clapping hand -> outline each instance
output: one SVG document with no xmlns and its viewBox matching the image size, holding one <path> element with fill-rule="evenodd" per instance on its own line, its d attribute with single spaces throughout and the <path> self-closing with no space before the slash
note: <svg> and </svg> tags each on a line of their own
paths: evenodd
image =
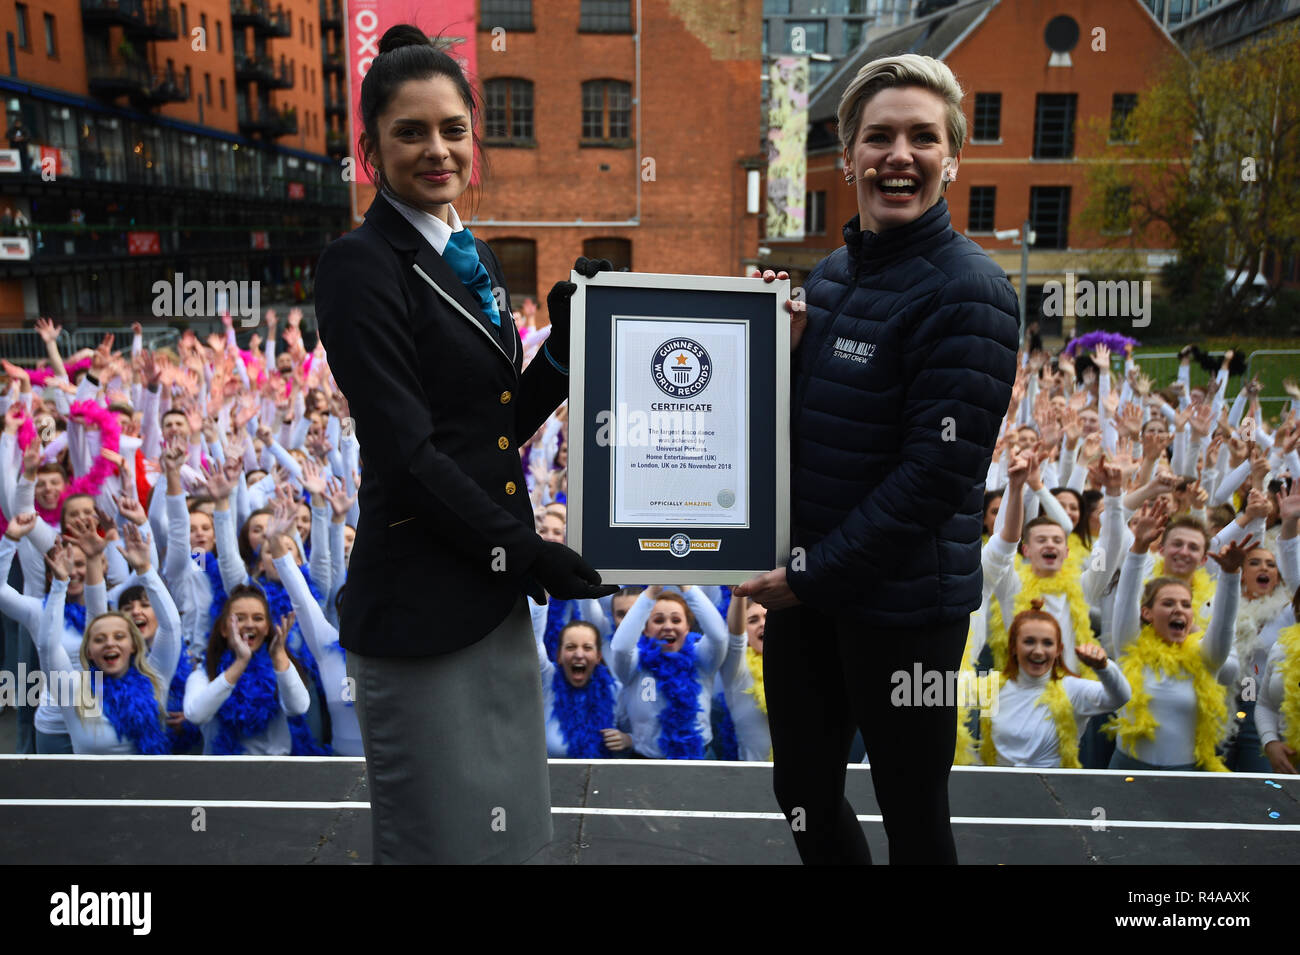
<svg viewBox="0 0 1300 955">
<path fill-rule="evenodd" d="M 278 672 L 283 672 L 287 670 L 291 663 L 288 652 L 287 644 L 289 634 L 294 626 L 295 614 L 291 612 L 280 619 L 279 623 L 275 626 L 269 646 L 269 651 L 274 669 Z"/>
</svg>

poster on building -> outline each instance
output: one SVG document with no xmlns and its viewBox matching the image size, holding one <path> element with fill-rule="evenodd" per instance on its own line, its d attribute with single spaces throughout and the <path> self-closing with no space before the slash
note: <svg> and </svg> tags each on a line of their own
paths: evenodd
<svg viewBox="0 0 1300 955">
<path fill-rule="evenodd" d="M 805 228 L 806 149 L 808 121 L 809 61 L 807 57 L 777 57 L 769 65 L 769 103 L 767 157 L 767 214 L 766 237 L 772 239 L 803 239 Z"/>
<path fill-rule="evenodd" d="M 369 67 L 379 52 L 379 42 L 384 33 L 394 25 L 405 23 L 416 25 L 432 38 L 438 38 L 442 49 L 457 60 L 469 76 L 476 76 L 476 50 L 477 20 L 475 0 L 443 0 L 432 5 L 425 0 L 344 0 L 344 38 L 346 53 L 347 100 L 349 104 L 348 141 L 350 153 L 355 151 L 360 132 L 360 88 Z M 352 155 L 352 209 L 354 223 L 360 224 L 375 192 L 374 184 L 358 157 Z"/>
</svg>

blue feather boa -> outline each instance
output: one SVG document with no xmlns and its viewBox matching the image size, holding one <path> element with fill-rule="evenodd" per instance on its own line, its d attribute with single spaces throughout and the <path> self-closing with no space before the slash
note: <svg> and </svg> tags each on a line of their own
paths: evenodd
<svg viewBox="0 0 1300 955">
<path fill-rule="evenodd" d="M 725 622 L 729 609 L 732 599 L 732 591 L 730 587 L 726 586 L 719 587 L 720 593 L 720 598 L 716 605 L 717 609 Z"/>
<path fill-rule="evenodd" d="M 103 712 L 121 741 L 130 741 L 139 755 L 161 755 L 170 753 L 171 745 L 164 730 L 159 703 L 155 695 L 153 682 L 133 665 L 122 676 L 117 678 L 105 676 L 103 680 Z M 91 666 L 91 673 L 100 672 L 98 667 Z"/>
<path fill-rule="evenodd" d="M 713 698 L 712 717 L 714 748 L 720 760 L 739 761 L 738 741 L 733 720 L 726 702 L 724 693 L 718 691 Z"/>
<path fill-rule="evenodd" d="M 176 671 L 170 686 L 166 707 L 169 712 L 183 712 L 185 687 L 189 676 L 193 669 L 193 663 L 188 652 L 182 646 Z M 182 754 L 192 752 L 197 748 L 201 748 L 202 736 L 199 728 L 185 719 L 178 730 L 173 730 L 171 749 L 172 754 Z"/>
<path fill-rule="evenodd" d="M 64 609 L 64 622 L 67 629 L 76 632 L 78 636 L 84 636 L 86 628 L 86 617 L 87 611 L 84 603 L 74 603 L 65 598 Z M 41 603 L 43 607 L 48 603 L 49 597 L 48 592 Z"/>
<path fill-rule="evenodd" d="M 557 651 L 559 636 L 566 624 L 572 619 L 579 619 L 576 600 L 560 600 L 548 595 L 547 604 L 547 615 L 543 638 L 544 645 L 548 659 L 555 660 Z"/>
<path fill-rule="evenodd" d="M 265 642 L 252 656 L 229 696 L 217 712 L 216 719 L 219 729 L 212 741 L 213 753 L 217 755 L 238 755 L 244 752 L 241 740 L 264 733 L 275 714 L 281 710 L 275 673 Z M 218 679 L 235 662 L 233 651 L 228 650 L 221 656 Z"/>
<path fill-rule="evenodd" d="M 287 647 L 304 666 L 317 691 L 317 699 L 323 702 L 327 699 L 318 665 L 296 619 L 288 637 Z M 333 755 L 332 748 L 314 738 L 305 716 L 289 717 L 290 728 L 294 743 L 293 755 Z M 281 582 L 262 576 L 253 581 L 265 592 L 271 612 L 271 626 L 276 626 L 281 618 L 293 612 L 292 600 Z M 320 595 L 305 565 L 300 569 L 313 599 L 319 603 Z"/>
<path fill-rule="evenodd" d="M 659 640 L 642 635 L 637 644 L 639 665 L 655 678 L 657 697 L 664 702 L 659 712 L 660 733 L 657 741 L 664 759 L 704 759 L 705 745 L 698 728 L 700 684 L 696 675 L 696 648 L 702 634 L 692 632 L 687 635 L 680 650 L 674 653 L 664 651 Z"/>
<path fill-rule="evenodd" d="M 615 727 L 615 703 L 614 680 L 605 664 L 598 664 L 592 671 L 587 685 L 581 688 L 574 688 L 565 677 L 563 669 L 556 665 L 552 679 L 553 714 L 560 727 L 569 758 L 607 758 L 612 755 L 605 746 L 601 730 Z"/>
<path fill-rule="evenodd" d="M 217 556 L 210 551 L 204 553 L 204 570 L 210 585 L 212 597 L 209 612 L 209 629 L 215 625 L 227 601 L 227 595 Z"/>
</svg>

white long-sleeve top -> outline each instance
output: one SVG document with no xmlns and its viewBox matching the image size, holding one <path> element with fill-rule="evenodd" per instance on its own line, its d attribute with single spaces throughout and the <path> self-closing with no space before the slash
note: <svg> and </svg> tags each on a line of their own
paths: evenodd
<svg viewBox="0 0 1300 955">
<path fill-rule="evenodd" d="M 87 676 L 81 669 L 79 659 L 71 658 L 67 652 L 63 614 L 68 582 L 55 579 L 51 585 L 50 596 L 43 613 L 37 647 L 42 669 L 47 674 L 66 673 L 71 694 L 61 699 L 59 708 L 75 754 L 128 755 L 137 753 L 134 743 L 121 738 L 103 711 L 102 700 L 98 714 L 89 711 L 79 714 L 74 704 L 80 695 L 80 683 Z M 170 601 L 156 572 L 151 570 L 141 578 L 159 615 L 159 627 L 147 656 L 148 663 L 160 676 L 159 684 L 164 695 L 160 703 L 165 703 L 167 690 L 176 670 L 179 654 L 179 622 L 173 609 L 165 628 L 163 624 L 164 608 Z"/>
<path fill-rule="evenodd" d="M 281 710 L 273 715 L 266 729 L 256 736 L 242 738 L 239 742 L 248 755 L 290 755 L 292 748 L 292 739 L 287 717 L 305 714 L 310 706 L 310 696 L 295 666 L 291 664 L 282 672 L 275 673 Z M 236 688 L 229 681 L 225 671 L 218 673 L 215 679 L 209 680 L 206 670 L 198 665 L 187 679 L 184 698 L 184 714 L 186 719 L 200 727 L 204 738 L 204 754 L 213 755 L 214 740 L 221 729 L 216 714 Z"/>
<path fill-rule="evenodd" d="M 41 597 L 19 594 L 7 581 L 17 547 L 12 539 L 6 536 L 0 539 L 0 612 L 14 620 L 27 630 L 33 641 L 39 641 L 46 602 Z M 39 706 L 34 717 L 35 730 L 48 734 L 64 734 L 68 729 L 62 711 L 53 705 L 50 694 L 42 687 Z M 63 610 L 61 605 L 59 613 L 61 632 L 59 640 L 72 668 L 80 670 L 80 650 L 83 634 L 63 622 Z M 107 609 L 106 587 L 102 584 L 86 585 L 84 595 L 87 622 Z M 64 591 L 66 603 L 66 585 Z"/>
<path fill-rule="evenodd" d="M 761 762 L 769 759 L 772 747 L 767 717 L 760 709 L 751 691 L 755 682 L 746 661 L 747 634 L 729 634 L 727 654 L 718 676 L 736 733 L 740 760 Z"/>
<path fill-rule="evenodd" d="M 1285 700 L 1285 690 L 1283 670 L 1286 658 L 1286 647 L 1280 642 L 1275 642 L 1269 651 L 1260 684 L 1257 702 L 1254 712 L 1256 726 L 1262 746 L 1277 740 L 1285 741 L 1295 749 L 1300 750 L 1299 741 L 1290 739 L 1294 729 L 1288 726 L 1280 710 Z M 1293 688 L 1293 692 L 1300 692 L 1300 688 Z"/>
<path fill-rule="evenodd" d="M 183 647 L 198 661 L 206 649 L 211 627 L 210 613 L 213 597 L 211 583 L 203 566 L 204 555 L 192 556 L 190 544 L 190 524 L 185 495 L 166 495 L 166 523 L 167 545 L 163 566 L 163 575 L 181 617 Z"/>
<path fill-rule="evenodd" d="M 996 712 L 991 716 L 994 744 L 997 754 L 997 766 L 1060 767 L 1061 759 L 1057 730 L 1050 711 L 1041 701 L 1051 676 L 1031 677 L 1022 672 L 1014 679 L 1009 680 L 999 689 Z M 1119 666 L 1110 661 L 1098 673 L 1098 682 L 1071 676 L 1062 677 L 1062 686 L 1073 708 L 1080 738 L 1086 726 L 1086 718 L 1116 710 L 1131 698 L 1131 689 Z"/>
<path fill-rule="evenodd" d="M 1153 740 L 1137 740 L 1128 756 L 1156 766 L 1188 765 L 1195 762 L 1195 730 L 1198 711 L 1193 682 L 1189 678 L 1161 676 L 1145 666 L 1142 675 L 1143 689 L 1150 695 L 1149 710 L 1159 726 Z M 1228 657 L 1232 642 L 1240 591 L 1240 572 L 1221 577 L 1213 600 L 1209 625 L 1200 645 L 1202 657 L 1210 674 L 1219 674 Z M 1112 633 L 1118 656 L 1137 638 L 1141 630 L 1140 598 L 1146 554 L 1135 554 L 1126 552 L 1117 589 Z"/>
<path fill-rule="evenodd" d="M 338 756 L 363 756 L 364 752 L 356 709 L 348 704 L 356 695 L 347 676 L 345 653 L 339 645 L 339 631 L 328 622 L 320 606 L 312 596 L 300 568 L 294 563 L 291 553 L 275 559 L 274 564 L 293 606 L 296 621 L 319 667 L 326 705 L 331 719 L 332 735 L 331 745 Z"/>
<path fill-rule="evenodd" d="M 659 715 L 664 703 L 655 690 L 655 677 L 640 665 L 637 643 L 643 632 L 655 602 L 645 590 L 637 599 L 616 631 L 613 642 L 611 668 L 626 690 L 622 695 L 630 723 L 634 749 L 647 758 L 664 758 L 657 742 L 660 732 Z M 702 636 L 696 647 L 696 677 L 700 685 L 696 717 L 696 729 L 706 747 L 712 741 L 711 699 L 715 677 L 726 655 L 728 636 L 726 624 L 714 606 L 698 588 L 692 587 L 683 595 L 701 628 Z"/>
</svg>

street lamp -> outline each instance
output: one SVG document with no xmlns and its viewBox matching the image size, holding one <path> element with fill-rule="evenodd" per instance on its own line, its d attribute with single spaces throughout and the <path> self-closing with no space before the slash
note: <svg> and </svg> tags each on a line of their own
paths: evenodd
<svg viewBox="0 0 1300 955">
<path fill-rule="evenodd" d="M 1026 220 L 1021 228 L 1005 230 L 995 230 L 994 235 L 996 239 L 1004 241 L 1009 240 L 1021 247 L 1020 290 L 1019 301 L 1020 332 L 1019 337 L 1020 344 L 1023 346 L 1026 334 L 1026 306 L 1029 247 L 1036 243 L 1036 233 L 1030 227 L 1030 222 Z M 1027 242 L 1021 242 L 1021 235 L 1025 235 L 1029 238 Z"/>
</svg>

